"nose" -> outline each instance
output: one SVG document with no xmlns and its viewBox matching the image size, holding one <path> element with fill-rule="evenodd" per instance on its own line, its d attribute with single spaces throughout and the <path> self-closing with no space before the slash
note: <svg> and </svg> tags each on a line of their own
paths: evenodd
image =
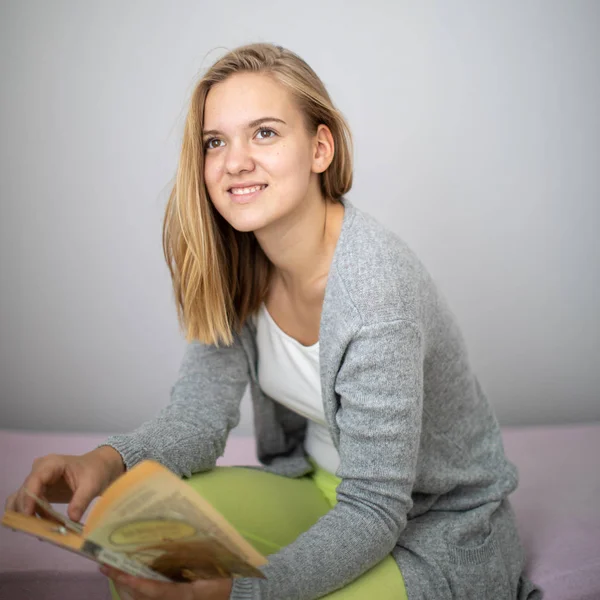
<svg viewBox="0 0 600 600">
<path fill-rule="evenodd" d="M 228 173 L 228 174 L 235 175 L 245 171 L 252 171 L 254 168 L 254 163 L 249 145 L 243 141 L 239 140 L 232 140 L 230 144 L 227 147 L 226 152 L 225 167 Z"/>
</svg>

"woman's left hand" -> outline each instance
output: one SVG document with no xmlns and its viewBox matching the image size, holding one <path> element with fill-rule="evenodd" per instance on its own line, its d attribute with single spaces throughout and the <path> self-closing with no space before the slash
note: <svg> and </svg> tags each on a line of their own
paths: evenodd
<svg viewBox="0 0 600 600">
<path fill-rule="evenodd" d="M 141 578 L 126 574 L 116 569 L 107 566 L 103 566 L 99 569 L 116 584 L 120 590 L 126 591 L 132 600 L 228 600 L 232 589 L 232 579 L 225 579 L 200 580 L 192 583 L 167 583 Z"/>
</svg>

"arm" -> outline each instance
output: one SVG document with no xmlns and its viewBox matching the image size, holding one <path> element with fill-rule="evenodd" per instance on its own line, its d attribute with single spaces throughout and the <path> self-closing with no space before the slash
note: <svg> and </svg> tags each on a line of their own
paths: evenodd
<svg viewBox="0 0 600 600">
<path fill-rule="evenodd" d="M 144 459 L 154 459 L 181 476 L 213 468 L 218 457 L 222 456 L 229 431 L 238 424 L 240 416 L 240 402 L 249 379 L 247 358 L 238 336 L 234 335 L 234 344 L 229 347 L 218 347 L 203 344 L 197 341 L 190 342 L 186 348 L 177 380 L 171 389 L 171 401 L 156 417 L 142 425 L 131 433 L 109 437 L 104 443 L 113 447 L 120 453 L 128 469 Z"/>
<path fill-rule="evenodd" d="M 309 600 L 320 597 L 351 582 L 379 562 L 393 550 L 406 523 L 406 516 L 412 505 L 411 493 L 414 482 L 421 427 L 423 376 L 422 336 L 417 325 L 409 321 L 399 320 L 381 324 L 363 325 L 349 345 L 336 381 L 336 391 L 341 398 L 336 420 L 340 430 L 340 467 L 336 474 L 343 479 L 337 490 L 338 504 L 291 544 L 272 556 L 263 570 L 268 580 L 248 579 L 234 580 L 231 599 L 274 600 L 288 599 Z"/>
</svg>

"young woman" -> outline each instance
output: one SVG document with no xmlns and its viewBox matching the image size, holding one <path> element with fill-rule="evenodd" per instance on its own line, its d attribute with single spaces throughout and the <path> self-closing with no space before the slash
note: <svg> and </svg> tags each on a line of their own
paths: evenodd
<svg viewBox="0 0 600 600">
<path fill-rule="evenodd" d="M 70 500 L 69 515 L 77 520 L 91 500 L 122 472 L 146 457 L 155 459 L 183 477 L 214 504 L 255 547 L 269 557 L 264 580 L 246 578 L 181 584 L 154 583 L 107 570 L 124 598 L 180 600 L 388 599 L 485 600 L 540 598 L 542 593 L 523 574 L 524 556 L 508 495 L 518 486 L 517 468 L 505 457 L 497 419 L 468 361 L 467 351 L 453 315 L 425 269 L 407 245 L 345 198 L 352 181 L 350 132 L 319 78 L 299 56 L 276 45 L 256 44 L 235 49 L 211 67 L 195 89 L 188 114 L 176 182 L 166 210 L 163 244 L 173 283 L 179 318 L 189 341 L 169 404 L 157 417 L 130 434 L 110 437 L 105 445 L 81 457 L 51 456 L 37 461 L 23 486 L 52 500 Z M 239 402 L 248 383 L 252 392 L 258 455 L 264 469 L 214 468 L 231 430 L 239 421 Z M 34 508 L 21 489 L 7 501 L 9 506 L 30 513 Z"/>
</svg>

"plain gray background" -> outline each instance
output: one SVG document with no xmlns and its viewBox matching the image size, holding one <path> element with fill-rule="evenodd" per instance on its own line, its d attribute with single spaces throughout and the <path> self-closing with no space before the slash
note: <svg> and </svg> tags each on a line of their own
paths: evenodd
<svg viewBox="0 0 600 600">
<path fill-rule="evenodd" d="M 184 349 L 161 245 L 162 214 L 175 169 L 188 97 L 199 74 L 227 49 L 254 41 L 276 42 L 297 52 L 317 71 L 350 124 L 356 141 L 355 183 L 349 198 L 401 235 L 422 259 L 449 300 L 465 333 L 474 365 L 502 424 L 538 424 L 600 420 L 600 331 L 599 322 L 600 258 L 597 229 L 600 222 L 600 1 L 404 2 L 254 1 L 16 1 L 0 3 L 1 134 L 0 139 L 0 376 L 1 426 L 7 428 L 124 432 L 150 417 L 167 402 Z M 252 431 L 248 400 L 238 432 Z"/>
</svg>

